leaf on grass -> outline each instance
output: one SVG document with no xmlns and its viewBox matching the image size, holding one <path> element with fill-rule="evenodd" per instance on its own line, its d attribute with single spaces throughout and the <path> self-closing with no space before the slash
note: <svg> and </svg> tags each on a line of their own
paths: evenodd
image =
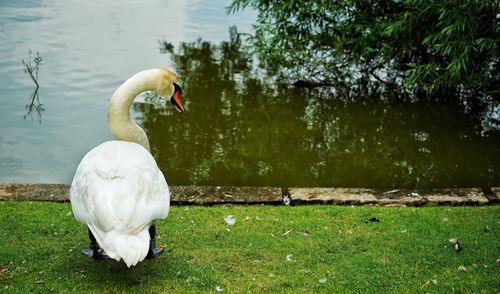
<svg viewBox="0 0 500 294">
<path fill-rule="evenodd" d="M 217 285 L 215 289 L 217 293 L 219 293 L 223 291 L 223 289 L 219 286 Z"/>
<path fill-rule="evenodd" d="M 290 262 L 293 262 L 294 261 L 293 256 L 293 254 L 289 254 L 286 256 L 286 260 Z"/>
<path fill-rule="evenodd" d="M 320 281 L 317 281 L 321 284 L 325 284 L 327 282 L 327 278 L 325 277 L 322 278 L 318 280 Z"/>
<path fill-rule="evenodd" d="M 466 272 L 467 270 L 465 266 L 461 265 L 458 267 L 458 271 L 461 272 Z"/>
</svg>

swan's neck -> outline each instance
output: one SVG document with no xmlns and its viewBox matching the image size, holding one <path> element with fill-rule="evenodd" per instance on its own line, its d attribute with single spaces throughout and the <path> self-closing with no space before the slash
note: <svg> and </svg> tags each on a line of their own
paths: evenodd
<svg viewBox="0 0 500 294">
<path fill-rule="evenodd" d="M 153 91 L 158 92 L 162 78 L 162 71 L 154 69 L 156 70 L 148 70 L 140 72 L 130 78 L 117 89 L 113 95 L 110 101 L 107 118 L 109 127 L 111 132 L 117 139 L 125 141 L 135 142 L 143 146 L 146 150 L 150 151 L 149 141 L 147 136 L 143 129 L 135 122 L 131 119 L 129 111 L 133 100 L 139 93 L 146 91 Z"/>
</svg>

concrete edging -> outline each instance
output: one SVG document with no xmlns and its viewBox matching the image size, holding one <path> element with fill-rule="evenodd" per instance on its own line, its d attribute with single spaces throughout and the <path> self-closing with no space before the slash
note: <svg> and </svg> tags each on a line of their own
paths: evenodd
<svg viewBox="0 0 500 294">
<path fill-rule="evenodd" d="M 276 205 L 289 203 L 293 205 L 308 204 L 364 205 L 411 206 L 438 205 L 484 205 L 500 203 L 500 187 L 491 188 L 491 194 L 486 194 L 479 188 L 455 188 L 420 190 L 412 189 L 396 189 L 390 190 L 382 189 L 346 188 L 291 188 L 285 189 L 274 187 L 198 186 L 170 186 L 172 205 L 208 205 L 231 204 L 269 204 Z M 0 200 L 52 201 L 57 202 L 68 202 L 69 185 L 57 184 L 14 184 L 0 184 Z"/>
<path fill-rule="evenodd" d="M 500 187 L 492 194 L 486 194 L 479 188 L 452 188 L 423 190 L 409 189 L 395 189 L 391 190 L 375 189 L 345 188 L 291 188 L 289 191 L 293 202 L 334 204 L 347 205 L 404 205 L 408 206 L 439 205 L 482 205 L 500 203 Z"/>
</svg>

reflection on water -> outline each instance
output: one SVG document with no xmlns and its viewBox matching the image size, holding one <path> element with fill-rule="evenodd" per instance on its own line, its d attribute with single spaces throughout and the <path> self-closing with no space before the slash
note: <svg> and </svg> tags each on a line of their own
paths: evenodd
<svg viewBox="0 0 500 294">
<path fill-rule="evenodd" d="M 142 124 L 149 136 L 154 155 L 169 181 L 174 184 L 225 185 L 322 186 L 387 187 L 488 186 L 500 184 L 499 136 L 484 138 L 478 134 L 477 122 L 463 114 L 458 107 L 446 104 L 394 104 L 374 103 L 362 98 L 357 102 L 343 101 L 339 98 L 324 99 L 313 90 L 273 87 L 253 78 L 254 67 L 252 61 L 240 51 L 241 44 L 236 32 L 231 30 L 230 41 L 216 44 L 200 40 L 181 44 L 171 56 L 185 91 L 187 112 L 179 116 L 172 107 L 159 107 L 159 100 L 152 94 L 145 99 L 156 103 L 150 104 L 135 104 L 136 110 L 142 113 Z"/>
<path fill-rule="evenodd" d="M 236 25 L 243 31 L 249 31 L 251 22 L 255 19 L 255 13 L 245 12 L 236 16 L 227 16 L 223 8 L 229 4 L 227 0 L 200 1 L 196 0 L 101 0 L 97 1 L 79 0 L 72 1 L 56 0 L 33 1 L 29 0 L 1 0 L 0 8 L 0 182 L 26 182 L 69 183 L 73 177 L 78 163 L 88 150 L 104 141 L 113 139 L 106 126 L 106 110 L 109 99 L 121 82 L 141 70 L 157 67 L 172 67 L 169 58 L 158 51 L 158 40 L 166 38 L 175 45 L 184 40 L 194 40 L 200 36 L 218 43 L 226 37 L 228 25 Z M 25 75 L 21 59 L 26 59 L 28 50 L 39 51 L 44 59 L 40 71 L 39 82 L 41 86 L 38 93 L 45 109 L 42 124 L 34 123 L 28 119 L 24 120 L 26 100 L 33 91 L 33 82 Z"/>
<path fill-rule="evenodd" d="M 39 52 L 36 53 L 36 57 L 32 61 L 31 54 L 30 50 L 28 61 L 22 60 L 22 64 L 25 66 L 24 70 L 25 74 L 31 78 L 35 85 L 35 88 L 29 98 L 28 103 L 25 108 L 27 112 L 24 116 L 24 119 L 29 116 L 33 119 L 34 114 L 37 117 L 39 122 L 41 123 L 41 113 L 44 111 L 43 104 L 41 104 L 38 91 L 40 86 L 38 80 L 39 67 L 43 59 L 39 54 Z"/>
<path fill-rule="evenodd" d="M 174 67 L 179 74 L 186 99 L 183 104 L 187 110 L 182 116 L 155 95 L 145 95 L 146 103 L 135 104 L 134 116 L 140 119 L 150 138 L 153 153 L 170 184 L 309 186 L 354 186 L 375 187 L 406 186 L 418 187 L 435 186 L 477 186 L 500 185 L 500 137 L 494 133 L 483 139 L 476 122 L 462 113 L 458 107 L 444 104 L 394 104 L 374 103 L 368 98 L 354 102 L 344 101 L 340 98 L 327 98 L 313 90 L 273 86 L 271 78 L 260 80 L 254 78 L 258 69 L 250 58 L 240 52 L 241 43 L 234 31 L 227 42 L 227 27 L 233 23 L 243 31 L 248 31 L 255 15 L 251 13 L 227 17 L 224 11 L 227 1 L 168 0 L 82 1 L 47 0 L 43 1 L 0 1 L 0 182 L 44 182 L 69 183 L 81 158 L 89 149 L 111 138 L 106 126 L 106 108 L 110 97 L 119 84 L 138 71 L 159 66 Z M 20 61 L 30 49 L 43 52 L 44 64 L 39 79 L 45 109 L 42 125 L 23 120 L 25 99 L 33 89 L 33 83 L 24 75 Z M 176 50 L 158 50 L 158 40 L 171 42 Z M 180 41 L 193 40 L 200 36 L 203 40 L 185 43 Z"/>
</svg>

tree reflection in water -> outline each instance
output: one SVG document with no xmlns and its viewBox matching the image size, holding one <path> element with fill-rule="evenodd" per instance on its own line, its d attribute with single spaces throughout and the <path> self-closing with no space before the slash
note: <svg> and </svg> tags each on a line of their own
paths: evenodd
<svg viewBox="0 0 500 294">
<path fill-rule="evenodd" d="M 474 119 L 468 117 L 456 106 L 445 104 L 421 104 L 385 103 L 366 97 L 354 102 L 345 101 L 340 97 L 328 97 L 315 90 L 272 85 L 272 78 L 257 79 L 257 68 L 251 58 L 242 52 L 240 39 L 235 29 L 230 29 L 230 41 L 216 45 L 202 40 L 181 44 L 175 52 L 164 49 L 164 54 L 170 54 L 184 90 L 186 112 L 179 116 L 172 107 L 158 107 L 159 99 L 151 94 L 145 98 L 154 104 L 136 104 L 134 108 L 143 114 L 142 124 L 149 136 L 153 154 L 170 183 L 176 185 L 223 185 L 377 187 L 398 187 L 487 186 L 500 184 L 500 159 L 495 150 L 500 149 L 499 137 L 480 138 Z"/>
</svg>

